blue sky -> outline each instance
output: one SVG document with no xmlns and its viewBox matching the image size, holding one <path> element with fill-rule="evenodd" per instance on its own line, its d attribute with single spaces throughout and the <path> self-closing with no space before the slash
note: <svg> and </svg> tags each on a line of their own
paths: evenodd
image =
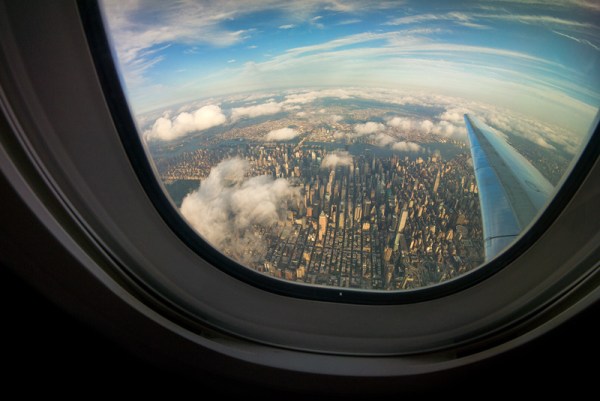
<svg viewBox="0 0 600 401">
<path fill-rule="evenodd" d="M 582 132 L 586 131 L 600 104 L 600 2 L 594 0 L 448 1 L 408 1 L 318 0 L 285 2 L 275 1 L 127 1 L 112 0 L 102 2 L 122 77 L 134 112 L 139 113 L 194 99 L 233 93 L 289 88 L 341 87 L 392 88 L 454 96 L 514 110 L 544 121 Z"/>
</svg>

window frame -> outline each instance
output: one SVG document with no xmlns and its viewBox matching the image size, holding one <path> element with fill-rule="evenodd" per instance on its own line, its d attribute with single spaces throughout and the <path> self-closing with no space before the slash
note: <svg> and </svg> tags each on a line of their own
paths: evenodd
<svg viewBox="0 0 600 401">
<path fill-rule="evenodd" d="M 134 334 L 128 335 L 147 345 L 155 335 L 165 336 L 157 347 L 172 350 L 184 343 L 191 359 L 207 353 L 242 362 L 246 366 L 260 366 L 264 373 L 274 369 L 325 375 L 390 378 L 449 369 L 489 357 L 543 333 L 600 298 L 598 265 L 600 218 L 592 219 L 580 209 L 589 209 L 590 216 L 599 216 L 595 201 L 600 197 L 600 166 L 598 162 L 598 128 L 569 178 L 549 208 L 555 213 L 542 235 L 495 273 L 458 291 L 412 302 L 379 304 L 343 302 L 295 297 L 264 290 L 221 271 L 200 256 L 175 234 L 156 208 L 123 146 L 118 123 L 110 111 L 114 95 L 102 88 L 81 22 L 77 2 L 52 3 L 40 1 L 34 8 L 21 4 L 1 4 L 0 23 L 0 79 L 2 112 L 10 135 L 3 136 L 0 169 L 30 211 L 78 268 L 62 266 L 60 262 L 42 267 L 46 275 L 36 276 L 40 286 L 46 285 L 43 277 L 52 276 L 91 305 L 90 294 L 101 294 L 100 305 L 90 306 L 98 314 L 108 305 L 118 308 L 120 319 L 135 315 L 134 327 L 143 327 L 145 340 Z M 552 245 L 557 242 L 566 244 L 561 251 Z M 127 327 L 125 319 L 111 324 Z M 80 7 L 94 6 L 87 2 L 79 2 Z"/>
</svg>

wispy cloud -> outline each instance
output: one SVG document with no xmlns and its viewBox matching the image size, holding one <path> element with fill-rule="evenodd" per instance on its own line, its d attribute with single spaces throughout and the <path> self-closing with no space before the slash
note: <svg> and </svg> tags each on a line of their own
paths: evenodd
<svg viewBox="0 0 600 401">
<path fill-rule="evenodd" d="M 597 45 L 593 43 L 586 39 L 581 38 L 577 38 L 573 36 L 568 35 L 564 33 L 559 32 L 555 30 L 551 31 L 558 35 L 562 36 L 579 43 L 585 45 L 589 46 L 593 48 L 597 51 L 600 51 L 600 46 Z"/>
<path fill-rule="evenodd" d="M 542 5 L 545 7 L 565 8 L 572 7 L 578 7 L 592 11 L 600 12 L 600 3 L 596 0 L 493 0 L 498 2 L 518 4 L 529 5 Z"/>
<path fill-rule="evenodd" d="M 293 24 L 287 24 L 283 25 L 280 25 L 279 28 L 280 29 L 286 30 L 294 28 L 296 26 Z"/>
<path fill-rule="evenodd" d="M 153 48 L 169 43 L 190 44 L 206 44 L 217 47 L 225 47 L 242 42 L 250 37 L 250 29 L 230 30 L 224 23 L 252 13 L 268 9 L 287 15 L 289 19 L 303 19 L 317 25 L 320 18 L 314 14 L 319 10 L 354 12 L 366 8 L 388 8 L 392 6 L 391 2 L 372 3 L 367 0 L 351 0 L 342 2 L 338 0 L 313 0 L 286 2 L 275 0 L 247 0 L 242 2 L 213 0 L 198 2 L 186 1 L 180 2 L 103 0 L 102 4 L 111 35 L 114 39 L 117 53 L 126 73 L 132 76 L 131 83 L 142 82 L 146 71 L 165 58 L 151 53 Z"/>
<path fill-rule="evenodd" d="M 423 22 L 440 21 L 451 21 L 459 23 L 469 23 L 474 17 L 470 14 L 459 12 L 449 12 L 451 13 L 440 14 L 436 14 L 430 13 L 406 16 L 393 19 L 383 24 L 384 25 L 394 25 L 392 26 L 414 24 Z"/>
<path fill-rule="evenodd" d="M 406 16 L 393 19 L 383 24 L 393 26 L 415 24 L 434 21 L 447 22 L 451 22 L 469 27 L 481 28 L 487 26 L 481 23 L 482 20 L 499 20 L 529 24 L 552 26 L 559 26 L 575 28 L 590 28 L 594 26 L 589 23 L 560 18 L 547 15 L 533 15 L 505 13 L 482 13 L 460 12 L 449 12 L 451 13 L 436 14 L 430 13 Z"/>
<path fill-rule="evenodd" d="M 593 28 L 594 26 L 589 23 L 576 21 L 545 15 L 521 15 L 509 14 L 505 15 L 499 14 L 495 15 L 487 16 L 487 18 L 498 19 L 509 21 L 519 22 L 529 24 L 572 27 L 579 28 Z"/>
<path fill-rule="evenodd" d="M 326 26 L 321 22 L 320 22 L 324 16 L 318 15 L 317 16 L 310 18 L 308 22 L 309 22 L 309 24 L 317 28 L 322 29 Z"/>
<path fill-rule="evenodd" d="M 362 22 L 362 20 L 354 18 L 355 19 L 349 19 L 338 22 L 336 25 L 349 25 L 358 23 Z"/>
</svg>

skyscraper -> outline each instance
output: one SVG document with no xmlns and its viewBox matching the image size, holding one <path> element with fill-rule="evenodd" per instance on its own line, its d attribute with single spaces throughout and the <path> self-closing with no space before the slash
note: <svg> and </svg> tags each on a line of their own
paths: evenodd
<svg viewBox="0 0 600 401">
<path fill-rule="evenodd" d="M 435 193 L 437 193 L 438 187 L 439 189 L 440 179 L 440 171 L 438 171 L 434 184 L 433 191 Z"/>
<path fill-rule="evenodd" d="M 319 241 L 322 241 L 325 234 L 327 223 L 327 217 L 323 210 L 320 214 L 319 217 L 319 228 L 318 237 Z"/>
<path fill-rule="evenodd" d="M 398 232 L 402 232 L 404 230 L 408 216 L 408 211 L 405 207 L 402 211 L 400 222 L 398 228 Z"/>
</svg>

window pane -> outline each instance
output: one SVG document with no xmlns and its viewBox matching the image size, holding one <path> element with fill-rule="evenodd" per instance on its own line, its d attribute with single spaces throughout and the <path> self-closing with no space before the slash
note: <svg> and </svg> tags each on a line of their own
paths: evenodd
<svg viewBox="0 0 600 401">
<path fill-rule="evenodd" d="M 200 237 L 228 257 L 253 270 L 279 279 L 317 285 L 387 291 L 418 288 L 438 284 L 468 272 L 497 256 L 520 236 L 543 210 L 593 130 L 600 100 L 600 31 L 597 24 L 600 8 L 594 2 L 465 2 L 269 1 L 124 2 L 103 0 L 106 21 L 123 84 L 142 139 L 169 198 Z"/>
</svg>

